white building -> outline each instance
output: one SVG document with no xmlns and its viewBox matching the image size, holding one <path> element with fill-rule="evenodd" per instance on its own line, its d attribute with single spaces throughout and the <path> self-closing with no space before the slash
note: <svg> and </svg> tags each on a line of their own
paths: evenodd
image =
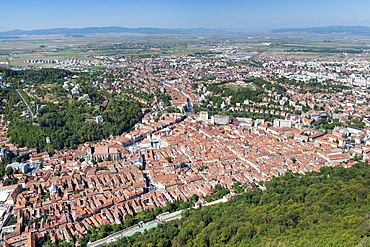
<svg viewBox="0 0 370 247">
<path fill-rule="evenodd" d="M 275 119 L 273 122 L 273 127 L 281 128 L 285 128 L 287 127 L 291 128 L 292 126 L 292 121 L 288 120 L 279 119 Z"/>
</svg>

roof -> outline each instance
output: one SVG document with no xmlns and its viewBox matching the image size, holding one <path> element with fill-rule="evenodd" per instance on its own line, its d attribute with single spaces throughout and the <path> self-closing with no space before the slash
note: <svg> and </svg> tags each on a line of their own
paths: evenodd
<svg viewBox="0 0 370 247">
<path fill-rule="evenodd" d="M 28 165 L 28 163 L 24 163 L 14 162 L 12 163 L 7 165 L 7 167 L 17 168 L 24 167 L 27 165 Z"/>
<path fill-rule="evenodd" d="M 9 193 L 5 192 L 0 192 L 0 202 L 5 202 L 9 196 Z"/>
</svg>

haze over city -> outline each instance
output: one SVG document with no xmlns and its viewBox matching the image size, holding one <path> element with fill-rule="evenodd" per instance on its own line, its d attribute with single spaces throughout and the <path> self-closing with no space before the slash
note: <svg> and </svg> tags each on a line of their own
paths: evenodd
<svg viewBox="0 0 370 247">
<path fill-rule="evenodd" d="M 370 32 L 369 1 L 355 1 L 229 0 L 150 1 L 44 0 L 2 0 L 0 16 L 0 247 L 28 247 L 115 247 L 252 246 L 256 247 L 275 246 L 370 246 Z"/>
<path fill-rule="evenodd" d="M 327 1 L 294 1 L 290 0 L 276 1 L 271 0 L 261 1 L 241 0 L 221 1 L 211 1 L 207 0 L 199 1 L 192 0 L 186 1 L 171 1 L 167 0 L 151 1 L 147 0 L 131 1 L 123 1 L 113 0 L 101 1 L 93 0 L 87 1 L 83 0 L 77 1 L 68 0 L 64 1 L 50 1 L 38 0 L 32 1 L 21 0 L 17 1 L 2 1 L 1 6 L 2 11 L 0 19 L 0 31 L 7 31 L 15 29 L 28 30 L 54 28 L 71 28 L 117 26 L 127 27 L 192 28 L 233 29 L 250 31 L 255 30 L 267 30 L 275 28 L 325 26 L 334 26 L 338 25 L 353 26 L 357 25 L 366 26 L 370 25 L 370 21 L 368 17 L 368 10 L 370 6 L 370 2 L 364 0 L 346 1 L 342 0 L 336 1 L 331 0 Z"/>
</svg>

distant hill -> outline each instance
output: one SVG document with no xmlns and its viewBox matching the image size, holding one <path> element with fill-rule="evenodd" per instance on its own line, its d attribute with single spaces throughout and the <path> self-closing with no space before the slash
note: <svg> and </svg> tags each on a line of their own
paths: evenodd
<svg viewBox="0 0 370 247">
<path fill-rule="evenodd" d="M 242 33 L 246 31 L 236 30 L 230 31 L 218 29 L 194 28 L 187 29 L 175 28 L 171 29 L 165 28 L 141 27 L 137 28 L 130 28 L 115 26 L 108 27 L 96 27 L 74 28 L 60 28 L 46 29 L 24 30 L 17 29 L 9 31 L 0 32 L 0 39 L 18 38 L 15 36 L 24 35 L 53 35 L 57 34 L 75 37 L 82 37 L 87 34 L 121 33 L 148 34 L 190 34 L 213 33 L 219 34 L 234 33 Z M 274 29 L 270 31 L 273 33 L 304 33 L 327 34 L 336 34 L 359 35 L 370 35 L 370 27 L 362 26 L 330 26 L 326 27 L 293 28 Z"/>
<path fill-rule="evenodd" d="M 343 33 L 353 35 L 366 35 L 366 36 L 370 35 L 370 27 L 362 26 L 330 26 L 326 27 L 320 27 L 300 28 L 294 28 L 278 29 L 274 29 L 270 31 L 273 33 L 283 33 L 287 32 L 306 33 L 327 34 L 336 34 Z"/>
<path fill-rule="evenodd" d="M 18 29 L 4 32 L 0 32 L 0 35 L 6 36 L 11 35 L 11 36 L 18 35 L 51 35 L 55 34 L 74 35 L 88 34 L 109 33 L 126 33 L 149 34 L 181 34 L 204 33 L 225 33 L 225 31 L 219 30 L 199 28 L 193 29 L 184 29 L 176 28 L 178 29 L 155 28 L 150 27 L 130 28 L 114 26 L 109 27 L 97 27 L 75 28 L 62 28 L 44 29 L 28 30 L 30 31 L 22 30 Z"/>
</svg>

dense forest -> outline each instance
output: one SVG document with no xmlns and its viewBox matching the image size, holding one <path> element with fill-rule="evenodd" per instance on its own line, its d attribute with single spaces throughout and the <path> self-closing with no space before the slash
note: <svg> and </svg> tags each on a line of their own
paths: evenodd
<svg viewBox="0 0 370 247">
<path fill-rule="evenodd" d="M 119 246 L 199 246 L 330 246 L 370 246 L 370 209 L 369 205 L 370 185 L 370 166 L 366 163 L 358 163 L 351 168 L 335 167 L 323 167 L 320 172 L 311 172 L 304 175 L 289 172 L 284 175 L 266 183 L 267 189 L 264 191 L 254 188 L 245 193 L 236 196 L 228 202 L 185 212 L 182 220 L 165 223 L 142 234 L 138 233 L 131 237 L 126 237 L 108 245 L 112 247 Z"/>
<path fill-rule="evenodd" d="M 40 151 L 47 151 L 51 152 L 56 149 L 71 148 L 76 148 L 78 144 L 90 141 L 96 141 L 106 138 L 110 135 L 118 135 L 132 128 L 142 117 L 142 104 L 129 98 L 124 98 L 121 94 L 109 93 L 90 84 L 91 77 L 87 74 L 78 74 L 67 71 L 55 69 L 43 69 L 39 70 L 9 71 L 5 70 L 1 71 L 4 76 L 4 80 L 14 81 L 14 86 L 10 88 L 0 88 L 0 94 L 6 120 L 10 121 L 8 135 L 11 142 L 32 148 L 36 148 Z M 74 85 L 79 85 L 79 96 L 71 96 L 71 91 L 62 87 L 64 81 L 70 81 Z M 27 111 L 25 102 L 29 105 L 35 117 L 31 119 L 24 115 Z M 102 122 L 96 121 L 96 116 L 102 116 Z M 88 94 L 87 98 L 79 99 L 79 97 Z M 25 99 L 24 103 L 20 95 Z"/>
<path fill-rule="evenodd" d="M 24 81 L 27 81 L 38 84 L 55 83 L 59 83 L 63 82 L 64 78 L 77 74 L 67 70 L 48 68 L 46 68 L 38 70 L 19 70 L 15 71 L 10 69 L 0 68 L 0 75 L 3 75 L 4 79 L 4 80 L 8 80 L 14 82 L 18 82 L 20 79 Z"/>
<path fill-rule="evenodd" d="M 242 103 L 246 100 L 250 100 L 257 103 L 261 102 L 263 98 L 267 96 L 267 94 L 263 89 L 272 90 L 276 92 L 281 93 L 287 92 L 280 84 L 272 84 L 272 83 L 259 78 L 255 78 L 253 79 L 249 79 L 244 81 L 252 85 L 248 87 L 239 87 L 235 89 L 228 87 L 229 81 L 225 81 L 218 83 L 209 84 L 207 87 L 207 90 L 211 91 L 214 96 L 207 96 L 207 99 L 214 102 L 214 103 L 219 104 L 223 101 L 221 97 L 226 97 L 231 96 L 231 102 L 234 106 L 237 103 Z"/>
<path fill-rule="evenodd" d="M 276 80 L 279 84 L 285 84 L 297 86 L 301 87 L 300 92 L 301 93 L 303 94 L 308 93 L 319 93 L 323 91 L 326 91 L 332 93 L 341 92 L 344 90 L 348 90 L 351 88 L 349 87 L 344 85 L 338 84 L 328 81 L 322 83 L 320 82 L 315 78 L 312 79 L 308 82 L 298 81 L 294 79 L 289 79 L 285 77 L 281 77 Z"/>
<path fill-rule="evenodd" d="M 92 117 L 94 112 L 92 108 L 84 106 L 77 101 L 60 108 L 58 105 L 50 104 L 40 110 L 37 122 L 26 121 L 21 119 L 17 120 L 13 119 L 10 124 L 8 134 L 10 140 L 23 146 L 27 146 L 32 148 L 36 148 L 41 151 L 46 150 L 50 151 L 55 149 L 59 150 L 65 148 L 76 148 L 78 144 L 88 141 L 96 141 L 106 138 L 110 135 L 119 135 L 133 127 L 141 118 L 142 114 L 140 104 L 133 102 L 122 100 L 114 99 L 105 107 L 107 108 L 98 113 L 102 116 L 104 123 L 98 123 L 93 120 L 88 121 L 87 117 Z M 46 143 L 46 137 L 50 137 L 50 143 Z"/>
</svg>

